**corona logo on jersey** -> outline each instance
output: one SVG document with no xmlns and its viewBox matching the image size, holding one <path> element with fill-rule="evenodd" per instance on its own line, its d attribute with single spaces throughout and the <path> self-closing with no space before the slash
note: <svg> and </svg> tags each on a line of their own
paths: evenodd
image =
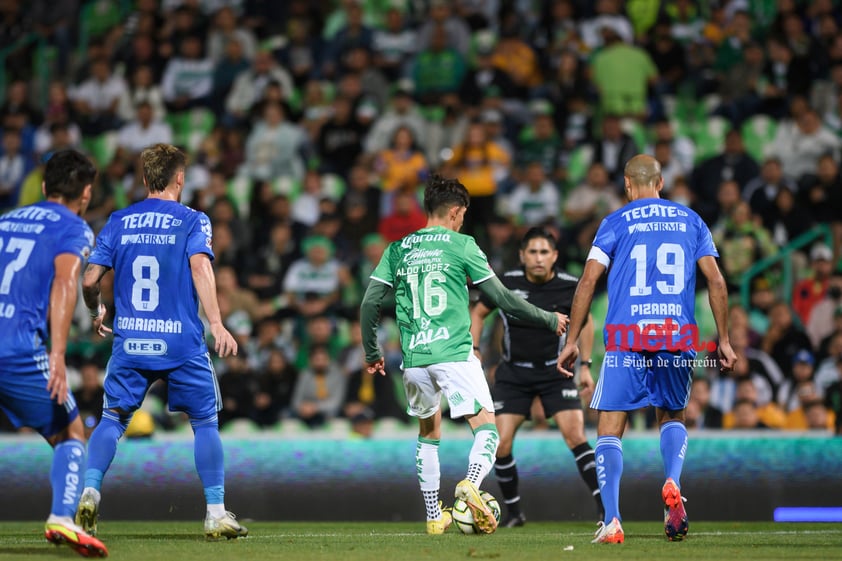
<svg viewBox="0 0 842 561">
<path fill-rule="evenodd" d="M 451 243 L 451 237 L 449 233 L 436 233 L 434 234 L 412 234 L 405 237 L 401 240 L 401 247 L 405 249 L 409 249 L 415 244 L 426 242 L 440 242 Z"/>
</svg>

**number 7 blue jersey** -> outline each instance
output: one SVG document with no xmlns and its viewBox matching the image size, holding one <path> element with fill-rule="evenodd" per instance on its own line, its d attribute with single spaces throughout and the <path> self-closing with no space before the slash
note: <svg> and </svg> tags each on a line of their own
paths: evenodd
<svg viewBox="0 0 842 561">
<path fill-rule="evenodd" d="M 608 313 L 604 332 L 606 350 L 676 350 L 695 336 L 695 290 L 697 261 L 704 256 L 718 257 L 709 228 L 695 212 L 680 204 L 667 200 L 648 198 L 631 202 L 605 218 L 597 231 L 589 257 L 608 267 Z M 650 345 L 640 336 L 649 334 Z"/>
<path fill-rule="evenodd" d="M 26 356 L 30 357 L 45 350 L 48 337 L 47 322 L 50 293 L 55 272 L 55 258 L 62 254 L 76 255 L 83 260 L 89 255 L 93 244 L 93 233 L 84 221 L 61 204 L 50 202 L 41 202 L 36 204 L 14 210 L 0 217 L 0 357 Z"/>
<path fill-rule="evenodd" d="M 198 315 L 198 298 L 193 282 L 189 260 L 194 254 L 205 253 L 213 260 L 211 223 L 206 215 L 175 202 L 158 199 L 147 199 L 113 214 L 99 235 L 89 262 L 114 269 L 114 296 L 116 312 L 113 324 L 114 338 L 112 360 L 121 365 L 154 370 L 174 368 L 207 351 L 204 336 L 204 327 Z"/>
</svg>

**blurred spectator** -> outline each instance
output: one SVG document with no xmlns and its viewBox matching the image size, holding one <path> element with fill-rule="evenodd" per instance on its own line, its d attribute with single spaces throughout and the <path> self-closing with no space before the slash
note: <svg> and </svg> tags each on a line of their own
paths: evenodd
<svg viewBox="0 0 842 561">
<path fill-rule="evenodd" d="M 243 123 L 257 102 L 263 97 L 264 91 L 270 83 L 276 83 L 280 85 L 283 100 L 288 100 L 293 91 L 293 81 L 287 71 L 276 63 L 271 52 L 263 50 L 257 52 L 253 58 L 251 68 L 243 71 L 238 74 L 226 99 L 225 106 L 226 111 L 233 123 Z"/>
<path fill-rule="evenodd" d="M 783 428 L 786 421 L 786 416 L 784 411 L 780 407 L 776 401 L 761 402 L 758 397 L 758 391 L 752 377 L 744 377 L 737 380 L 735 391 L 735 396 L 734 407 L 722 417 L 722 428 L 728 429 L 735 428 L 740 412 L 738 406 L 740 402 L 745 401 L 752 403 L 755 407 L 755 411 L 759 419 L 765 427 L 772 428 Z"/>
<path fill-rule="evenodd" d="M 220 300 L 225 299 L 230 308 L 231 312 L 238 311 L 242 311 L 246 313 L 251 322 L 255 322 L 261 318 L 263 314 L 259 302 L 254 293 L 249 290 L 240 287 L 237 275 L 237 270 L 230 266 L 223 266 L 216 263 L 216 275 L 217 295 Z M 217 236 L 215 234 L 214 242 Z"/>
<path fill-rule="evenodd" d="M 510 173 L 510 162 L 508 154 L 499 146 L 487 139 L 485 129 L 481 122 L 475 121 L 470 124 L 465 141 L 454 148 L 453 157 L 446 164 L 448 169 L 466 188 L 471 197 L 471 207 L 466 215 L 462 231 L 470 235 L 478 236 L 484 240 L 486 236 L 483 225 L 495 214 L 496 196 L 500 184 Z"/>
<path fill-rule="evenodd" d="M 284 353 L 278 349 L 273 349 L 269 351 L 265 367 L 255 375 L 257 388 L 253 400 L 253 411 L 252 418 L 260 427 L 268 427 L 277 423 L 285 413 L 289 410 L 298 375 L 297 371 L 288 361 Z"/>
<path fill-rule="evenodd" d="M 347 268 L 333 257 L 334 244 L 323 236 L 311 236 L 304 239 L 301 245 L 304 257 L 293 262 L 289 268 L 284 281 L 284 290 L 289 306 L 303 317 L 307 317 L 332 312 L 339 299 L 341 286 L 346 286 L 350 279 Z"/>
<path fill-rule="evenodd" d="M 692 420 L 692 427 L 700 429 L 711 429 L 722 428 L 722 412 L 712 406 L 710 403 L 711 386 L 709 378 L 694 376 L 691 387 L 690 400 L 688 407 L 689 416 L 688 421 Z"/>
<path fill-rule="evenodd" d="M 384 74 L 390 80 L 395 81 L 404 76 L 408 73 L 412 55 L 416 52 L 418 45 L 417 32 L 405 24 L 401 0 L 393 1 L 387 5 L 384 28 L 374 30 L 372 45 L 374 56 L 374 63 Z"/>
<path fill-rule="evenodd" d="M 798 406 L 788 412 L 785 429 L 792 430 L 808 430 L 817 429 L 832 430 L 835 425 L 835 420 L 826 410 L 822 396 L 815 383 L 811 382 L 805 382 L 796 387 Z M 817 411 L 810 411 L 815 407 L 820 407 Z"/>
<path fill-rule="evenodd" d="M 73 102 L 75 113 L 80 122 L 80 128 L 85 135 L 97 135 L 118 128 L 121 123 L 117 111 L 120 101 L 127 92 L 127 87 L 123 78 L 113 72 L 109 62 L 104 58 L 93 61 L 91 67 L 91 76 L 76 87 L 70 92 L 70 97 Z"/>
<path fill-rule="evenodd" d="M 31 158 L 26 156 L 21 150 L 21 133 L 18 129 L 4 128 L 2 135 L 2 144 L 3 152 L 0 156 L 0 211 L 16 206 L 22 184 L 34 166 Z"/>
<path fill-rule="evenodd" d="M 373 155 L 388 147 L 397 128 L 404 125 L 412 130 L 414 138 L 423 138 L 426 128 L 426 122 L 418 109 L 415 105 L 412 97 L 414 88 L 411 81 L 404 79 L 397 83 L 393 92 L 391 106 L 373 124 L 365 140 L 364 149 L 366 154 Z"/>
<path fill-rule="evenodd" d="M 223 426 L 232 420 L 240 418 L 249 418 L 251 414 L 253 398 L 255 391 L 255 377 L 249 366 L 245 351 L 241 348 L 237 355 L 230 355 L 224 359 L 219 378 L 219 390 L 221 395 L 222 409 L 218 414 L 219 424 Z"/>
<path fill-rule="evenodd" d="M 415 194 L 409 191 L 399 190 L 394 193 L 391 202 L 391 209 L 381 219 L 377 230 L 387 242 L 396 241 L 413 232 L 425 227 L 427 220 L 426 214 L 421 208 Z"/>
<path fill-rule="evenodd" d="M 333 114 L 320 128 L 316 142 L 316 149 L 320 158 L 320 169 L 324 172 L 335 173 L 347 178 L 350 169 L 354 164 L 362 151 L 362 142 L 365 135 L 366 129 L 357 119 L 353 111 L 353 105 L 351 101 L 343 97 L 337 97 L 332 104 Z"/>
<path fill-rule="evenodd" d="M 347 381 L 336 364 L 332 360 L 326 347 L 319 345 L 310 348 L 308 366 L 300 372 L 292 395 L 291 408 L 294 415 L 306 424 L 310 428 L 318 428 L 339 415 L 344 397 Z"/>
<path fill-rule="evenodd" d="M 801 197 L 806 209 L 815 221 L 829 223 L 842 221 L 842 179 L 839 174 L 839 166 L 832 154 L 825 154 L 819 158 L 816 171 L 804 177 L 798 193 Z"/>
<path fill-rule="evenodd" d="M 715 200 L 717 196 L 716 190 L 723 181 L 736 181 L 741 189 L 752 179 L 759 175 L 759 166 L 746 151 L 741 135 L 738 130 L 733 129 L 726 133 L 724 150 L 722 154 L 713 157 L 699 163 L 693 170 L 691 185 L 698 201 L 702 202 Z M 711 205 L 700 206 L 700 215 L 709 223 L 713 222 L 711 214 Z"/>
<path fill-rule="evenodd" d="M 86 361 L 80 366 L 81 385 L 73 391 L 73 396 L 76 402 L 85 430 L 85 434 L 89 436 L 100 420 L 103 408 L 104 391 L 100 374 L 100 367 L 96 362 Z"/>
<path fill-rule="evenodd" d="M 630 135 L 622 130 L 620 118 L 617 114 L 607 114 L 604 118 L 602 124 L 602 134 L 600 138 L 592 142 L 593 150 L 592 161 L 601 163 L 607 172 L 611 181 L 620 187 L 623 180 L 623 170 L 625 163 L 641 150 Z"/>
<path fill-rule="evenodd" d="M 451 93 L 458 93 L 466 72 L 466 62 L 463 56 L 459 51 L 447 46 L 446 31 L 440 27 L 433 28 L 429 46 L 418 51 L 412 70 L 412 76 L 415 86 L 415 95 L 423 105 L 436 105 L 440 100 L 441 96 Z"/>
<path fill-rule="evenodd" d="M 434 168 L 438 167 L 452 155 L 452 148 L 464 142 L 470 122 L 468 114 L 469 107 L 463 106 L 459 96 L 455 94 L 448 94 L 441 97 L 442 119 L 428 122 L 425 134 L 421 138 L 416 137 L 424 150 L 429 164 Z M 494 110 L 483 111 L 482 121 L 485 125 L 489 139 L 498 144 L 512 157 L 511 143 L 502 136 L 503 130 L 503 118 L 501 112 Z"/>
<path fill-rule="evenodd" d="M 833 413 L 835 420 L 835 434 L 838 436 L 842 435 L 842 369 L 839 369 L 839 377 L 825 389 L 825 406 Z"/>
<path fill-rule="evenodd" d="M 477 41 L 471 66 L 468 70 L 460 88 L 460 95 L 465 104 L 471 104 L 476 100 L 481 98 L 486 90 L 491 87 L 496 87 L 504 99 L 517 99 L 526 93 L 521 88 L 517 87 L 509 75 L 502 69 L 495 65 L 493 56 L 495 51 L 493 39 L 480 36 Z"/>
<path fill-rule="evenodd" d="M 661 166 L 661 174 L 664 180 L 664 187 L 662 190 L 662 195 L 669 196 L 677 180 L 688 176 L 691 168 L 685 168 L 681 162 L 673 156 L 672 143 L 665 140 L 660 140 L 655 143 L 654 150 L 654 156 Z"/>
<path fill-rule="evenodd" d="M 559 169 L 562 159 L 563 141 L 555 128 L 553 117 L 553 108 L 549 101 L 542 99 L 536 99 L 529 104 L 532 126 L 524 128 L 519 136 L 515 152 L 517 156 L 517 163 L 521 172 L 530 162 L 539 162 L 542 166 L 544 173 L 548 178 L 555 179 L 559 177 Z"/>
<path fill-rule="evenodd" d="M 152 76 L 151 82 L 157 84 L 159 83 L 164 72 L 165 62 L 158 52 L 156 41 L 152 34 L 144 33 L 136 33 L 131 40 L 131 49 L 129 53 L 125 55 L 125 76 L 135 76 L 138 68 L 145 66 L 150 69 Z"/>
<path fill-rule="evenodd" d="M 6 116 L 7 114 L 14 113 L 24 114 L 30 123 L 37 124 L 41 122 L 42 114 L 32 102 L 32 100 L 27 82 L 23 80 L 13 80 L 7 87 L 5 93 L 5 100 L 0 107 L 0 116 Z M 59 85 L 60 82 L 53 82 Z"/>
<path fill-rule="evenodd" d="M 603 26 L 599 29 L 603 38 L 604 47 L 593 56 L 592 63 L 593 81 L 599 93 L 601 109 L 607 114 L 634 117 L 643 117 L 647 115 L 647 86 L 654 84 L 658 78 L 658 70 L 647 52 L 641 48 L 625 42 L 613 27 Z M 600 3 L 616 1 L 614 0 L 600 0 Z"/>
<path fill-rule="evenodd" d="M 730 328 L 730 335 L 732 346 L 738 354 L 739 359 L 732 372 L 725 374 L 714 371 L 714 375 L 711 379 L 711 405 L 724 413 L 730 412 L 736 398 L 736 392 L 739 380 L 743 378 L 749 378 L 756 393 L 752 400 L 761 406 L 772 402 L 778 389 L 784 380 L 784 374 L 772 357 L 762 350 L 748 346 L 748 328 L 744 326 L 738 326 Z M 750 391 L 749 387 L 743 390 Z"/>
<path fill-rule="evenodd" d="M 307 139 L 302 129 L 293 123 L 286 120 L 285 112 L 280 103 L 269 103 L 264 107 L 261 120 L 256 123 L 246 142 L 245 153 L 246 160 L 240 168 L 239 173 L 253 180 L 266 181 L 283 177 L 294 180 L 304 179 L 305 167 L 301 151 Z"/>
<path fill-rule="evenodd" d="M 693 170 L 695 164 L 696 146 L 691 138 L 675 133 L 674 128 L 669 119 L 657 119 L 653 124 L 652 129 L 655 143 L 660 142 L 666 142 L 670 145 L 673 157 L 679 162 L 681 167 L 689 178 L 689 172 Z M 666 185 L 664 189 L 669 189 Z"/>
<path fill-rule="evenodd" d="M 125 158 L 134 159 L 145 147 L 158 143 L 172 143 L 172 130 L 168 123 L 154 119 L 154 113 L 152 105 L 147 101 L 141 101 L 136 107 L 136 118 L 123 126 L 119 131 L 118 142 L 119 149 L 125 152 Z"/>
<path fill-rule="evenodd" d="M 824 244 L 817 242 L 810 251 L 810 276 L 801 280 L 794 285 L 792 296 L 792 309 L 798 316 L 802 326 L 808 327 L 810 322 L 810 315 L 815 305 L 825 298 L 833 268 L 833 257 L 832 250 Z"/>
<path fill-rule="evenodd" d="M 650 57 L 656 68 L 659 76 L 655 86 L 659 94 L 676 94 L 679 86 L 685 78 L 687 67 L 685 51 L 681 44 L 676 41 L 671 31 L 669 22 L 662 20 L 656 23 L 651 32 L 652 38 L 647 48 Z"/>
<path fill-rule="evenodd" d="M 798 118 L 795 129 L 780 126 L 774 140 L 769 149 L 769 153 L 778 157 L 782 163 L 784 172 L 799 180 L 809 173 L 814 172 L 821 156 L 825 154 L 832 154 L 837 161 L 839 159 L 840 141 L 835 135 L 823 127 L 818 115 L 813 109 L 809 109 Z"/>
<path fill-rule="evenodd" d="M 223 116 L 225 109 L 225 103 L 238 76 L 250 68 L 250 61 L 244 57 L 242 44 L 236 40 L 227 41 L 223 57 L 215 63 L 213 79 L 212 109 L 217 116 Z"/>
<path fill-rule="evenodd" d="M 453 50 L 464 58 L 469 54 L 471 32 L 465 22 L 453 12 L 453 5 L 447 0 L 430 0 L 428 17 L 418 31 L 417 43 L 419 52 L 431 49 L 435 43 L 440 42 L 442 47 Z M 441 37 L 436 38 L 437 34 Z"/>
<path fill-rule="evenodd" d="M 837 330 L 837 326 L 842 318 L 842 271 L 837 269 L 832 271 L 828 280 L 823 298 L 813 304 L 806 327 L 807 332 L 815 349 L 819 352 L 820 358 L 824 358 L 824 353 L 827 349 L 828 338 Z"/>
<path fill-rule="evenodd" d="M 737 430 L 769 429 L 770 428 L 761 421 L 756 404 L 748 399 L 742 399 L 735 402 L 733 412 L 733 422 L 730 428 Z"/>
<path fill-rule="evenodd" d="M 713 234 L 715 243 L 722 253 L 722 268 L 729 286 L 729 290 L 738 291 L 745 272 L 755 263 L 763 258 L 777 253 L 777 248 L 772 241 L 769 232 L 762 226 L 755 222 L 748 203 L 742 201 L 737 203 L 730 215 L 714 229 Z"/>
<path fill-rule="evenodd" d="M 515 234 L 515 229 L 513 223 L 505 217 L 495 214 L 486 225 L 487 229 L 488 240 L 483 249 L 493 270 L 500 273 L 516 268 L 520 265 L 518 255 L 519 239 Z"/>
<path fill-rule="evenodd" d="M 538 226 L 549 221 L 553 221 L 558 217 L 560 208 L 560 196 L 558 188 L 547 178 L 542 163 L 538 161 L 533 161 L 526 166 L 523 182 L 519 183 L 507 198 L 508 215 L 513 222 L 524 227 Z"/>
<path fill-rule="evenodd" d="M 802 349 L 795 354 L 792 361 L 792 366 L 785 381 L 781 385 L 778 390 L 776 398 L 778 403 L 785 412 L 789 412 L 796 409 L 801 405 L 798 396 L 798 390 L 802 385 L 814 382 L 814 374 L 815 360 L 813 355 L 808 349 Z"/>
<path fill-rule="evenodd" d="M 352 373 L 348 379 L 347 392 L 343 409 L 343 415 L 351 421 L 352 431 L 361 437 L 370 438 L 373 434 L 375 421 L 386 417 L 405 420 L 405 414 L 396 397 L 396 387 L 392 374 L 381 375 L 368 373 L 365 369 L 360 368 Z"/>
<path fill-rule="evenodd" d="M 324 190 L 323 177 L 315 170 L 308 170 L 304 176 L 302 193 L 301 191 L 292 203 L 291 212 L 291 216 L 293 220 L 297 225 L 302 226 L 306 229 L 314 227 L 318 221 L 322 211 L 320 207 L 326 196 Z"/>
<path fill-rule="evenodd" d="M 131 76 L 131 82 L 121 99 L 118 109 L 118 114 L 121 120 L 130 121 L 136 118 L 136 108 L 141 103 L 147 103 L 151 105 L 153 112 L 153 117 L 156 121 L 165 119 L 166 111 L 160 86 L 154 79 L 151 67 L 144 65 L 138 67 Z"/>
<path fill-rule="evenodd" d="M 785 175 L 780 158 L 770 157 L 764 161 L 760 171 L 760 175 L 748 182 L 743 191 L 742 198 L 749 202 L 752 212 L 760 217 L 768 229 L 771 224 L 767 221 L 773 217 L 772 211 L 775 205 L 775 200 L 780 190 L 788 189 L 794 192 L 797 191 L 797 184 L 791 179 Z"/>
<path fill-rule="evenodd" d="M 586 224 L 598 224 L 603 218 L 621 207 L 622 203 L 604 165 L 600 161 L 596 161 L 590 165 L 584 182 L 571 191 L 565 202 L 563 210 L 565 219 L 577 229 L 581 229 Z"/>
<path fill-rule="evenodd" d="M 789 99 L 796 95 L 803 96 L 808 93 L 810 82 L 810 62 L 802 57 L 796 56 L 791 47 L 782 39 L 772 37 L 766 43 L 769 59 L 764 70 L 765 86 L 761 91 L 762 100 L 761 111 L 775 118 L 782 118 L 786 112 Z M 799 174 L 785 165 L 787 172 L 798 178 Z"/>
<path fill-rule="evenodd" d="M 799 351 L 803 349 L 811 349 L 811 343 L 804 331 L 793 322 L 792 312 L 788 304 L 784 302 L 776 302 L 769 311 L 769 325 L 761 342 L 761 349 L 772 357 L 781 369 L 786 372 Z"/>
<path fill-rule="evenodd" d="M 328 78 L 335 78 L 339 70 L 337 65 L 345 54 L 354 48 L 361 47 L 370 52 L 373 42 L 373 30 L 364 22 L 362 1 L 358 0 L 352 0 L 345 3 L 344 8 L 346 17 L 345 26 L 339 30 L 329 43 L 322 64 L 321 74 Z"/>
<path fill-rule="evenodd" d="M 521 38 L 520 34 L 523 24 L 514 11 L 504 12 L 501 23 L 500 37 L 495 47 L 492 57 L 492 63 L 507 75 L 518 90 L 527 94 L 539 85 L 542 80 L 541 69 L 535 52 L 529 44 Z"/>
<path fill-rule="evenodd" d="M 764 51 L 761 45 L 752 41 L 746 44 L 741 58 L 724 71 L 719 80 L 719 94 L 722 99 L 722 103 L 714 113 L 728 118 L 734 126 L 739 126 L 747 119 L 755 114 L 761 107 L 760 87 L 766 82 L 763 73 L 765 66 L 765 58 Z"/>
<path fill-rule="evenodd" d="M 291 225 L 287 222 L 276 222 L 271 225 L 268 234 L 268 242 L 252 257 L 248 268 L 247 287 L 255 292 L 256 296 L 262 300 L 270 299 L 282 293 L 284 280 L 291 264 L 300 258 L 292 233 Z"/>
<path fill-rule="evenodd" d="M 305 18 L 293 17 L 287 22 L 287 43 L 274 53 L 281 66 L 289 72 L 295 86 L 300 87 L 304 86 L 310 79 L 314 78 L 321 66 L 321 56 L 324 46 L 319 37 L 315 34 L 309 21 Z"/>
<path fill-rule="evenodd" d="M 165 68 L 161 88 L 164 101 L 168 110 L 176 112 L 207 105 L 213 92 L 213 84 L 214 64 L 212 60 L 203 56 L 201 39 L 197 36 L 189 35 L 182 42 L 178 56 L 170 59 Z"/>
<path fill-rule="evenodd" d="M 81 141 L 81 131 L 76 123 L 71 120 L 73 109 L 64 84 L 60 82 L 50 82 L 42 123 L 35 133 L 34 142 L 34 149 L 37 156 L 45 154 L 54 145 L 52 125 L 57 124 L 64 127 L 68 135 L 66 147 L 78 147 Z"/>
<path fill-rule="evenodd" d="M 598 0 L 595 4 L 595 14 L 579 24 L 581 37 L 588 49 L 592 51 L 601 46 L 609 45 L 605 40 L 605 31 L 609 30 L 617 39 L 629 43 L 634 40 L 633 29 L 630 22 L 622 13 L 622 8 L 619 0 Z"/>
<path fill-rule="evenodd" d="M 425 156 L 420 150 L 410 128 L 402 126 L 395 130 L 389 147 L 379 152 L 374 165 L 374 169 L 379 176 L 383 197 L 381 201 L 381 212 L 388 214 L 393 210 L 393 198 L 395 193 L 403 191 L 414 195 L 429 175 L 429 169 Z"/>
<path fill-rule="evenodd" d="M 229 43 L 236 42 L 240 44 L 245 59 L 251 60 L 257 51 L 257 42 L 253 33 L 246 28 L 237 25 L 237 18 L 233 9 L 228 6 L 224 6 L 215 13 L 207 42 L 207 52 L 210 59 L 216 63 L 222 60 L 226 52 Z"/>
</svg>

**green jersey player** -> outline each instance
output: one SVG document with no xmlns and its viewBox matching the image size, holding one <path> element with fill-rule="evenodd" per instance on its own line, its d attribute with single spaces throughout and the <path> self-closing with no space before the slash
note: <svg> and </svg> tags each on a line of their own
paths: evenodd
<svg viewBox="0 0 842 561">
<path fill-rule="evenodd" d="M 381 302 L 394 289 L 403 357 L 404 383 L 410 415 L 419 418 L 419 436 L 416 451 L 417 473 L 427 512 L 427 533 L 442 534 L 451 522 L 450 513 L 442 512 L 439 500 L 440 473 L 438 455 L 441 418 L 440 404 L 442 392 L 448 401 L 451 418 L 465 417 L 472 429 L 474 437 L 466 478 L 457 485 L 455 496 L 468 504 L 481 531 L 491 533 L 496 529 L 497 521 L 477 490 L 493 465 L 499 437 L 496 428 L 490 392 L 479 361 L 473 354 L 467 284 L 468 277 L 496 305 L 508 313 L 561 335 L 566 329 L 568 318 L 563 314 L 541 310 L 506 289 L 492 271 L 485 256 L 472 237 L 459 233 L 469 204 L 468 190 L 457 180 L 432 176 L 425 189 L 424 204 L 428 219 L 426 227 L 390 244 L 373 273 L 361 307 L 362 332 L 367 372 L 385 374 L 384 359 L 378 347 L 376 334 Z"/>
</svg>

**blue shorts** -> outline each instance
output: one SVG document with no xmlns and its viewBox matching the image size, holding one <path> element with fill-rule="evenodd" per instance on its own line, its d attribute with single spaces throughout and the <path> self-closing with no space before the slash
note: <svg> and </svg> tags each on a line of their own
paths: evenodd
<svg viewBox="0 0 842 561">
<path fill-rule="evenodd" d="M 651 405 L 669 411 L 683 410 L 688 404 L 693 371 L 693 360 L 697 354 L 695 350 L 674 353 L 665 351 L 646 352 L 608 351 L 605 355 L 590 407 L 594 409 L 608 411 L 630 411 Z"/>
<path fill-rule="evenodd" d="M 104 382 L 105 397 L 104 398 L 104 409 L 116 409 L 131 413 L 140 407 L 151 384 L 159 379 L 165 380 L 168 385 L 168 401 L 170 411 L 183 411 L 192 419 L 204 419 L 215 415 L 221 408 L 221 399 L 217 379 L 209 355 L 205 353 L 194 358 L 177 367 L 163 370 L 146 370 L 120 364 L 114 360 L 109 361 Z"/>
<path fill-rule="evenodd" d="M 48 354 L 44 352 L 33 356 L 5 357 L 0 362 L 0 406 L 17 429 L 26 426 L 34 429 L 44 437 L 48 438 L 64 430 L 78 416 L 79 412 L 72 394 L 69 389 L 65 403 L 61 406 L 51 399 L 47 387 L 49 376 Z"/>
</svg>

